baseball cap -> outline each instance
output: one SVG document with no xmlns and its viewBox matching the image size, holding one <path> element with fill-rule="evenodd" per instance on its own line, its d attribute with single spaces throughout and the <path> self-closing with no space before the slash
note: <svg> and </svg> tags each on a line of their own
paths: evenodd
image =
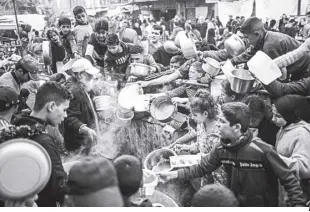
<svg viewBox="0 0 310 212">
<path fill-rule="evenodd" d="M 69 195 L 72 199 L 75 207 L 123 207 L 123 201 L 118 184 L 117 174 L 112 162 L 105 158 L 97 158 L 87 157 L 82 161 L 74 165 L 70 170 L 67 185 Z"/>
<path fill-rule="evenodd" d="M 40 77 L 38 73 L 39 71 L 39 62 L 33 57 L 29 55 L 25 55 L 20 61 L 21 66 L 27 71 L 28 71 L 29 75 L 32 80 L 36 81 L 40 80 Z"/>
<path fill-rule="evenodd" d="M 4 111 L 10 108 L 14 105 L 18 104 L 18 95 L 15 91 L 15 90 L 10 87 L 6 86 L 0 86 L 0 112 Z"/>
<path fill-rule="evenodd" d="M 92 65 L 90 61 L 84 58 L 82 58 L 76 61 L 72 64 L 72 72 L 77 73 L 85 72 L 93 76 L 95 76 L 99 75 L 100 71 L 100 70 L 96 68 Z"/>
</svg>

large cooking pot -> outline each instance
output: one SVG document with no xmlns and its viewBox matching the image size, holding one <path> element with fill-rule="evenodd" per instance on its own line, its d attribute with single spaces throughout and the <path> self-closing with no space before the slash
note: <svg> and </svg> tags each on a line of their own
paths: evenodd
<svg viewBox="0 0 310 212">
<path fill-rule="evenodd" d="M 180 31 L 176 37 L 175 42 L 177 46 L 179 45 L 183 54 L 186 59 L 190 59 L 197 56 L 197 51 L 195 43 L 186 33 L 185 31 Z"/>
<path fill-rule="evenodd" d="M 144 64 L 138 63 L 132 63 L 130 66 L 130 75 L 137 77 L 145 77 L 149 75 L 150 73 L 150 68 L 151 70 L 150 66 Z"/>
<path fill-rule="evenodd" d="M 224 43 L 225 48 L 229 54 L 233 57 L 237 56 L 244 52 L 246 49 L 245 43 L 243 41 L 238 35 L 234 34 L 230 36 Z"/>
<path fill-rule="evenodd" d="M 219 62 L 212 58 L 206 58 L 205 60 L 204 58 L 204 63 L 202 65 L 202 69 L 211 76 L 215 76 L 219 73 L 220 69 L 220 64 Z"/>
<path fill-rule="evenodd" d="M 147 155 L 146 159 L 144 161 L 144 168 L 148 170 L 150 170 L 156 173 L 158 172 L 167 171 L 171 170 L 170 160 L 170 156 L 177 156 L 177 155 L 173 150 L 167 149 L 157 149 Z"/>
<path fill-rule="evenodd" d="M 171 98 L 167 96 L 159 96 L 161 97 L 157 97 L 151 104 L 150 109 L 151 116 L 157 120 L 165 123 L 169 122 L 173 120 L 177 113 L 177 109 L 176 105 L 173 104 Z"/>
<path fill-rule="evenodd" d="M 15 139 L 2 143 L 0 146 L 0 196 L 5 199 L 10 199 L 21 200 L 35 195 L 41 191 L 45 187 L 48 182 L 50 178 L 52 167 L 51 160 L 48 154 L 44 148 L 36 142 L 26 139 Z"/>
<path fill-rule="evenodd" d="M 235 92 L 240 94 L 244 94 L 250 91 L 253 87 L 253 85 L 255 81 L 255 79 L 253 78 L 248 70 L 241 69 L 237 69 L 232 71 L 231 84 L 231 89 Z"/>
</svg>

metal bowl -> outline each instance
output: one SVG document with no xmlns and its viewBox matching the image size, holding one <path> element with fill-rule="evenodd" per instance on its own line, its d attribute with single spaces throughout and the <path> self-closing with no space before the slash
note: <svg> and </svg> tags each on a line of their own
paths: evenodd
<svg viewBox="0 0 310 212">
<path fill-rule="evenodd" d="M 144 168 L 148 170 L 150 170 L 156 173 L 157 172 L 164 171 L 168 171 L 171 169 L 170 162 L 170 156 L 174 156 L 178 155 L 172 150 L 168 149 L 159 149 L 157 150 L 156 150 L 147 155 L 146 159 L 144 161 Z"/>
<path fill-rule="evenodd" d="M 215 76 L 218 75 L 218 74 L 220 70 L 220 63 L 214 59 L 212 58 L 206 58 L 204 61 L 203 65 L 202 63 L 202 69 L 211 76 Z"/>
<path fill-rule="evenodd" d="M 157 120 L 163 122 L 169 122 L 173 120 L 174 115 L 176 115 L 177 111 L 177 107 L 173 104 L 171 98 L 167 96 L 159 96 L 161 97 L 157 97 L 151 104 L 150 109 L 151 116 Z"/>
<path fill-rule="evenodd" d="M 132 63 L 130 68 L 130 73 L 132 76 L 139 77 L 145 77 L 149 75 L 150 73 L 150 66 L 144 64 L 138 63 Z"/>
<path fill-rule="evenodd" d="M 110 96 L 104 95 L 106 96 L 97 96 L 93 98 L 95 99 L 93 99 L 95 107 L 97 112 L 111 109 L 113 106 L 113 98 Z"/>
<path fill-rule="evenodd" d="M 250 91 L 253 87 L 254 81 L 255 83 L 255 79 L 253 78 L 248 70 L 241 69 L 237 69 L 232 71 L 231 84 L 231 89 L 235 92 L 240 94 L 244 94 Z"/>
<path fill-rule="evenodd" d="M 240 37 L 238 35 L 234 34 L 233 33 L 224 43 L 225 49 L 227 50 L 228 54 L 229 54 L 233 57 L 237 56 L 244 52 L 246 49 L 246 47 L 244 43 Z"/>
<path fill-rule="evenodd" d="M 40 192 L 44 188 L 48 182 L 50 178 L 52 167 L 51 160 L 47 152 L 41 145 L 36 142 L 26 139 L 15 139 L 6 142 L 0 145 L 0 196 L 5 199 L 14 199 L 18 200 L 33 196 Z"/>
</svg>

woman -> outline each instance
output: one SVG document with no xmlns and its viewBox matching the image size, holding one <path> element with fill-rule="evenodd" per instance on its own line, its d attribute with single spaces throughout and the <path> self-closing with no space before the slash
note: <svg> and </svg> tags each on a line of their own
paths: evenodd
<svg viewBox="0 0 310 212">
<path fill-rule="evenodd" d="M 283 159 L 287 164 L 296 174 L 300 181 L 305 196 L 309 199 L 309 194 L 310 166 L 310 144 L 309 140 L 310 136 L 310 125 L 304 120 L 308 120 L 309 114 L 309 106 L 310 101 L 309 97 L 304 97 L 296 95 L 289 95 L 278 98 L 274 103 L 273 108 L 273 120 L 275 124 L 279 127 L 281 127 L 277 135 L 276 142 L 276 148 L 277 152 L 281 155 Z M 281 192 L 282 195 L 285 192 Z"/>
<path fill-rule="evenodd" d="M 217 121 L 218 109 L 217 105 L 211 94 L 205 91 L 201 91 L 196 94 L 194 99 L 191 102 L 190 106 L 193 119 L 197 122 L 197 141 L 190 145 L 176 145 L 175 148 L 177 152 L 183 151 L 188 152 L 192 154 L 200 154 L 198 153 L 206 154 L 210 153 L 215 146 L 220 143 L 220 136 L 216 125 Z M 226 184 L 227 182 L 226 172 L 224 171 L 223 166 L 215 171 L 211 174 L 205 176 L 204 182 L 209 183 L 215 183 Z"/>
<path fill-rule="evenodd" d="M 51 60 L 52 60 L 51 64 L 51 68 L 53 73 L 57 73 L 57 62 L 61 62 L 65 59 L 66 55 L 66 53 L 64 47 L 62 46 L 58 30 L 55 28 L 51 28 L 47 30 L 46 35 L 48 39 L 50 42 L 50 52 L 49 50 Z"/>
</svg>

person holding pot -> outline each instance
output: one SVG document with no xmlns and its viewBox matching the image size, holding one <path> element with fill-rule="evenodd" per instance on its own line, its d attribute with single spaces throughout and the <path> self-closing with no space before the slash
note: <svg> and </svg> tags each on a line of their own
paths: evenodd
<svg viewBox="0 0 310 212">
<path fill-rule="evenodd" d="M 64 136 L 65 146 L 68 151 L 79 151 L 82 147 L 86 152 L 96 143 L 97 137 L 97 133 L 99 130 L 98 118 L 92 100 L 93 95 L 92 93 L 95 83 L 95 79 L 100 76 L 99 73 L 99 69 L 93 67 L 91 63 L 86 59 L 82 58 L 73 63 L 71 77 L 67 80 L 66 85 L 67 89 L 71 91 L 74 97 L 69 106 L 68 111 L 68 116 L 64 122 Z"/>
<path fill-rule="evenodd" d="M 309 153 L 310 149 L 310 144 L 309 140 L 310 134 L 310 124 L 306 123 L 309 118 L 310 111 L 309 106 L 310 101 L 309 97 L 304 97 L 296 95 L 287 95 L 278 99 L 274 101 L 274 104 L 272 108 L 273 112 L 273 120 L 276 125 L 281 128 L 277 135 L 276 144 L 276 151 L 280 154 L 282 158 L 296 175 L 300 181 L 300 184 L 304 192 L 304 194 L 309 201 L 310 193 L 310 183 L 309 179 L 310 173 L 310 157 Z M 284 192 L 282 188 L 282 193 L 279 195 L 282 197 L 282 201 L 284 201 Z"/>
<path fill-rule="evenodd" d="M 95 27 L 94 31 L 95 31 L 91 36 L 90 41 L 89 41 L 86 49 L 85 58 L 89 60 L 93 65 L 96 65 L 100 67 L 100 68 L 104 68 L 104 58 L 107 51 L 107 46 L 105 42 L 108 34 L 109 28 L 109 24 L 106 20 L 102 19 L 100 19 L 95 22 Z"/>
<path fill-rule="evenodd" d="M 49 50 L 51 61 L 51 69 L 54 74 L 61 70 L 57 70 L 57 62 L 61 62 L 65 59 L 66 55 L 66 52 L 61 42 L 59 33 L 57 29 L 55 28 L 51 28 L 47 30 L 46 35 L 51 44 L 49 44 L 50 52 Z"/>
<path fill-rule="evenodd" d="M 198 165 L 195 165 L 188 168 L 184 168 L 177 171 L 165 172 L 158 173 L 161 181 L 166 182 L 173 179 L 186 180 L 197 178 L 214 171 L 222 165 L 226 168 L 228 176 L 228 184 L 230 189 L 234 192 L 240 203 L 240 206 L 254 206 L 259 207 L 278 206 L 278 179 L 288 192 L 288 196 L 292 206 L 299 206 L 303 207 L 307 204 L 297 178 L 295 175 L 272 147 L 256 137 L 253 137 L 252 133 L 249 129 L 250 121 L 250 112 L 248 106 L 242 103 L 236 102 L 224 104 L 221 108 L 221 113 L 219 116 L 218 126 L 221 139 L 220 144 L 216 145 L 207 156 L 204 156 Z"/>
<path fill-rule="evenodd" d="M 218 129 L 216 125 L 218 113 L 217 105 L 210 93 L 203 91 L 199 91 L 192 100 L 190 105 L 192 116 L 197 124 L 197 141 L 189 145 L 176 144 L 175 148 L 176 152 L 187 152 L 191 154 L 198 154 L 200 153 L 205 154 L 209 154 L 214 147 L 220 143 L 220 135 Z M 227 184 L 227 173 L 221 166 L 220 168 L 204 177 L 205 179 L 201 182 L 212 183 L 219 183 L 225 185 Z"/>
</svg>

